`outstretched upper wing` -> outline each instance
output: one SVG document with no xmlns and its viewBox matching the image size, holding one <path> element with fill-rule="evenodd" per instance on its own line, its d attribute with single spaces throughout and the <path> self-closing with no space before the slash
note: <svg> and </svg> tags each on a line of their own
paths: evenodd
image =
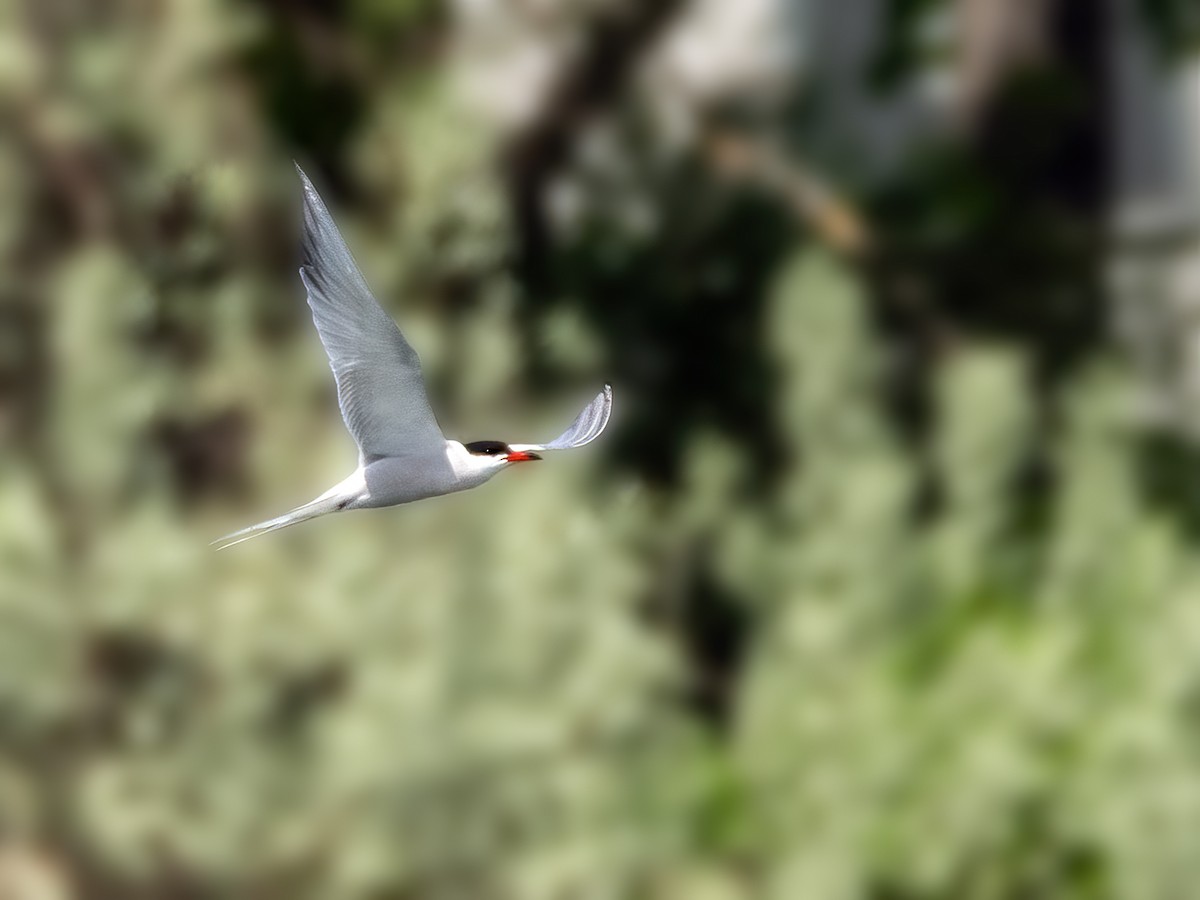
<svg viewBox="0 0 1200 900">
<path fill-rule="evenodd" d="M 603 390 L 579 415 L 569 428 L 552 441 L 544 444 L 509 444 L 513 450 L 524 451 L 556 450 L 571 449 L 582 446 L 596 439 L 604 430 L 610 418 L 612 407 L 612 390 L 610 385 L 605 385 Z"/>
<path fill-rule="evenodd" d="M 381 457 L 407 455 L 437 446 L 445 439 L 428 402 L 417 354 L 371 293 L 328 210 L 305 173 L 297 166 L 304 190 L 303 264 L 300 273 L 321 341 L 327 352 L 337 387 L 339 404 L 348 430 L 358 444 L 363 461 Z"/>
</svg>

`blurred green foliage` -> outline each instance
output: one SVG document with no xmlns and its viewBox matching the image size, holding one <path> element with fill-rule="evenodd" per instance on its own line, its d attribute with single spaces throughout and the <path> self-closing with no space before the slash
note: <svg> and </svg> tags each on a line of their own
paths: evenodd
<svg viewBox="0 0 1200 900">
<path fill-rule="evenodd" d="M 659 237 L 632 236 L 602 217 L 554 250 L 534 289 L 514 273 L 514 238 L 494 134 L 452 102 L 439 49 L 448 13 L 428 0 L 300 5 L 44 1 L 0 8 L 0 634 L 0 894 L 23 865 L 43 880 L 19 897 L 510 898 L 1182 898 L 1200 881 L 1193 836 L 1200 831 L 1200 573 L 1185 529 L 1143 492 L 1142 445 L 1127 416 L 1129 379 L 1120 361 L 1096 346 L 1052 389 L 1058 427 L 1046 430 L 1042 397 L 1032 395 L 1040 340 L 963 338 L 931 375 L 923 440 L 905 434 L 884 384 L 895 370 L 866 277 L 806 242 L 769 203 L 708 183 L 693 168 L 655 176 L 651 198 L 671 226 Z M 287 156 L 311 165 L 380 297 L 421 352 L 448 433 L 470 438 L 549 435 L 604 378 L 616 376 L 618 418 L 605 443 L 437 503 L 331 518 L 214 556 L 208 538 L 307 498 L 346 473 L 354 454 L 334 411 L 332 385 L 294 276 L 296 187 Z M 1057 478 L 1030 493 L 1028 465 L 1040 453 Z"/>
</svg>

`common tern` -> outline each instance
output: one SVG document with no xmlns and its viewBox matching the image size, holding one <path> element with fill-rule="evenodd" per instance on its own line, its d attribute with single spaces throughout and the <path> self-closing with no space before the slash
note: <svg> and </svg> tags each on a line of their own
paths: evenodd
<svg viewBox="0 0 1200 900">
<path fill-rule="evenodd" d="M 606 427 L 611 413 L 612 391 L 608 384 L 560 436 L 544 444 L 487 441 L 461 442 L 444 437 L 428 401 L 418 355 L 373 296 L 331 216 L 307 175 L 296 165 L 303 187 L 303 264 L 299 270 L 318 334 L 329 358 L 343 419 L 360 452 L 356 472 L 313 500 L 282 515 L 226 535 L 213 542 L 220 549 L 326 514 L 354 509 L 387 507 L 476 487 L 511 465 L 541 459 L 539 452 L 578 448 L 596 439 Z"/>
</svg>

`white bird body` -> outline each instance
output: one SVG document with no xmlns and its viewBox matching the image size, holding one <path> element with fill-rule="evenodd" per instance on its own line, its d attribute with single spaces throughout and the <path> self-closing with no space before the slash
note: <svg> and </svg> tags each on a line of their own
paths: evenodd
<svg viewBox="0 0 1200 900">
<path fill-rule="evenodd" d="M 307 177 L 297 166 L 304 188 L 304 264 L 300 270 L 317 330 L 328 355 L 345 424 L 359 446 L 359 465 L 354 473 L 306 505 L 218 539 L 219 549 L 325 514 L 347 510 L 392 506 L 477 487 L 511 464 L 540 459 L 538 451 L 569 449 L 591 442 L 605 429 L 611 413 L 612 391 L 607 385 L 561 436 L 545 444 L 509 444 L 497 441 L 461 442 L 445 438 L 428 403 L 417 354 L 371 294 L 331 216 Z"/>
<path fill-rule="evenodd" d="M 331 490 L 341 497 L 354 496 L 346 508 L 376 508 L 397 505 L 472 488 L 483 484 L 505 467 L 504 461 L 494 462 L 488 457 L 483 464 L 458 441 L 446 440 L 439 452 L 426 456 L 384 457 L 359 468 L 347 479 Z"/>
</svg>

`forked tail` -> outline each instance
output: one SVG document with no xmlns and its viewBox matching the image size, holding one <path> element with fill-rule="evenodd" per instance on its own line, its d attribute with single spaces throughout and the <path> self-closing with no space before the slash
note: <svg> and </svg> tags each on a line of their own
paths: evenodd
<svg viewBox="0 0 1200 900">
<path fill-rule="evenodd" d="M 347 505 L 348 497 L 324 495 L 323 496 L 289 511 L 277 517 L 228 534 L 212 542 L 217 550 L 222 550 L 251 539 L 323 515 L 343 509 Z"/>
</svg>

